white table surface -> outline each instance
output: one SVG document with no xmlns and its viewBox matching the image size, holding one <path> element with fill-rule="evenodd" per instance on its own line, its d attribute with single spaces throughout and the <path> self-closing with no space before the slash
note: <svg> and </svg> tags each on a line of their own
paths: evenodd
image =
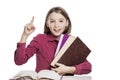
<svg viewBox="0 0 120 80">
<path fill-rule="evenodd" d="M 78 75 L 80 76 L 63 76 L 62 80 L 92 80 L 92 77 L 90 76 L 82 76 Z"/>
</svg>

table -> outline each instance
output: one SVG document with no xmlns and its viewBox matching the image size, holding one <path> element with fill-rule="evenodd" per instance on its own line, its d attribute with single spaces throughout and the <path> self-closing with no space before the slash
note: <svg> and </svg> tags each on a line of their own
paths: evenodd
<svg viewBox="0 0 120 80">
<path fill-rule="evenodd" d="M 78 76 L 63 76 L 62 80 L 92 80 L 92 77 L 90 76 L 84 76 L 80 75 Z"/>
</svg>

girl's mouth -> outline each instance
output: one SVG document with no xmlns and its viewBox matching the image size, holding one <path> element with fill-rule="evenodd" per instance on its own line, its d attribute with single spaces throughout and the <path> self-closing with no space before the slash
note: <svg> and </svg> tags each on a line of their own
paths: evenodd
<svg viewBox="0 0 120 80">
<path fill-rule="evenodd" d="M 59 32 L 61 30 L 59 29 L 54 29 L 55 32 Z"/>
</svg>

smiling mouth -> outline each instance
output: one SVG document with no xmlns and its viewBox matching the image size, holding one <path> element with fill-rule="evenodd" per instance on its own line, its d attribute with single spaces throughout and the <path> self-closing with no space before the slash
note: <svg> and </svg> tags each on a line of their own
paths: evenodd
<svg viewBox="0 0 120 80">
<path fill-rule="evenodd" d="M 54 29 L 55 32 L 59 32 L 61 30 L 59 29 Z"/>
</svg>

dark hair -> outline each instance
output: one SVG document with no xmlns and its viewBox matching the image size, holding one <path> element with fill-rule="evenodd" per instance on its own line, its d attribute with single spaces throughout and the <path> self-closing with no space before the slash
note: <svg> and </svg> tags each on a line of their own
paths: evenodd
<svg viewBox="0 0 120 80">
<path fill-rule="evenodd" d="M 54 12 L 59 13 L 62 15 L 66 18 L 67 21 L 68 19 L 68 25 L 65 29 L 63 33 L 64 34 L 70 34 L 71 32 L 71 22 L 69 17 L 66 11 L 61 7 L 55 7 L 51 8 L 48 12 L 46 16 L 44 28 L 44 33 L 48 34 L 51 33 L 49 28 L 48 28 L 46 23 L 50 14 Z"/>
</svg>

